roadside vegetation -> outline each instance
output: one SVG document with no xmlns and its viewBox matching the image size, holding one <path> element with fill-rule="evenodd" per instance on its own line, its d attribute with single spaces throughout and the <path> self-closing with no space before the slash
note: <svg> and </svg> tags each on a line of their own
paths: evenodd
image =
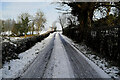
<svg viewBox="0 0 120 80">
<path fill-rule="evenodd" d="M 49 34 L 53 32 L 54 31 L 46 31 L 41 33 L 42 29 L 43 29 L 46 22 L 47 21 L 43 12 L 39 10 L 38 10 L 34 16 L 33 16 L 28 13 L 23 13 L 18 16 L 18 20 L 16 22 L 14 19 L 0 20 L 1 24 L 0 22 L 0 30 L 1 28 L 0 36 L 1 38 L 0 43 L 1 49 L 0 49 L 2 56 L 2 63 L 8 62 L 12 59 L 18 59 L 18 57 L 19 53 L 23 52 L 29 49 L 33 46 L 38 42 L 40 42 L 45 38 L 49 36 Z"/>
<path fill-rule="evenodd" d="M 120 53 L 119 49 L 120 49 L 119 45 L 120 25 L 120 2 L 75 2 L 69 1 L 71 2 L 66 2 L 60 3 L 60 6 L 56 8 L 59 12 L 63 13 L 63 15 L 59 17 L 59 20 L 63 30 L 63 34 L 67 36 L 76 42 L 81 44 L 82 43 L 83 43 L 93 50 L 94 52 L 95 50 L 95 55 L 99 56 L 100 57 L 105 58 L 111 65 L 120 67 L 119 61 L 120 63 Z M 67 7 L 65 8 L 63 10 L 63 7 Z M 67 21 L 64 21 L 65 20 Z"/>
</svg>

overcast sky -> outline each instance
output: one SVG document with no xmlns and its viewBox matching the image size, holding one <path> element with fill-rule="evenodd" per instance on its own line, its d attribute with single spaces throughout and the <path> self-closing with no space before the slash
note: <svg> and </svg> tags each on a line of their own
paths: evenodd
<svg viewBox="0 0 120 80">
<path fill-rule="evenodd" d="M 52 23 L 57 20 L 59 15 L 61 14 L 59 13 L 58 12 L 55 8 L 59 5 L 57 4 L 51 4 L 51 1 L 46 0 L 48 1 L 38 0 L 40 1 L 36 0 L 33 1 L 35 2 L 32 2 L 33 0 L 28 0 L 30 1 L 26 0 L 24 3 L 23 0 L 20 1 L 21 0 L 4 0 L 4 1 L 2 0 L 2 2 L 0 2 L 0 16 L 2 12 L 2 17 L 0 17 L 0 18 L 5 20 L 11 18 L 9 19 L 13 19 L 17 20 L 19 15 L 22 13 L 27 13 L 25 12 L 29 13 L 29 14 L 34 16 L 38 9 L 39 9 L 44 12 L 45 16 L 47 20 L 46 28 L 47 30 L 49 26 L 52 26 Z M 59 26 L 61 25 L 57 26 L 60 28 Z"/>
</svg>

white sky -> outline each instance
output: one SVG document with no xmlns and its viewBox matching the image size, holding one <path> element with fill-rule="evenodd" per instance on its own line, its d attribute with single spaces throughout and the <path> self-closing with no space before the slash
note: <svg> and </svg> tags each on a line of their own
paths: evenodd
<svg viewBox="0 0 120 80">
<path fill-rule="evenodd" d="M 58 7 L 58 4 L 52 4 L 50 3 L 54 1 L 54 2 L 58 0 L 1 0 L 0 5 L 0 19 L 5 19 L 3 20 L 9 19 L 13 19 L 17 20 L 19 15 L 22 13 L 27 13 L 25 12 L 29 13 L 29 14 L 34 16 L 38 9 L 39 9 L 45 13 L 45 17 L 47 18 L 47 23 L 45 27 L 47 29 L 50 27 L 48 26 L 52 26 L 52 23 L 57 20 L 59 15 L 60 15 L 55 8 Z M 100 16 L 100 13 L 97 12 L 96 15 L 99 19 Z M 59 30 L 61 28 L 59 24 L 56 24 L 59 26 L 57 26 Z"/>
<path fill-rule="evenodd" d="M 22 13 L 26 13 L 26 12 L 30 14 L 31 15 L 35 16 L 35 14 L 37 11 L 39 9 L 44 12 L 45 16 L 47 20 L 47 23 L 45 27 L 47 29 L 50 27 L 48 26 L 52 26 L 52 23 L 57 20 L 59 15 L 60 15 L 60 12 L 59 14 L 55 8 L 59 5 L 57 4 L 51 4 L 51 3 L 50 1 L 46 2 L 47 1 L 42 2 L 44 1 L 38 2 L 30 2 L 34 0 L 29 0 L 30 1 L 28 2 L 14 2 L 17 1 L 17 0 L 4 0 L 4 2 L 0 2 L 0 6 L 1 4 L 0 9 L 0 16 L 2 12 L 2 17 L 0 17 L 0 18 L 5 20 L 11 18 L 9 19 L 13 19 L 17 20 L 19 15 Z M 37 1 L 39 0 L 35 0 L 33 1 Z M 59 26 L 61 25 L 57 26 L 60 28 Z M 29 1 L 27 0 L 25 0 L 27 1 Z M 19 1 L 21 0 L 18 0 Z M 11 2 L 8 2 L 9 1 Z"/>
<path fill-rule="evenodd" d="M 60 0 L 1 0 L 1 2 L 53 2 L 58 1 Z"/>
</svg>

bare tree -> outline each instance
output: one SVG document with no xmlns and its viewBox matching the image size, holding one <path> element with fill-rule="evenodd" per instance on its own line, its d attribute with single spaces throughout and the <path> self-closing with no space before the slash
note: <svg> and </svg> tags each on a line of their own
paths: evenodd
<svg viewBox="0 0 120 80">
<path fill-rule="evenodd" d="M 68 26 L 67 25 L 67 20 L 66 15 L 59 16 L 59 20 L 58 18 L 60 24 L 62 28 L 63 34 L 64 32 L 64 27 Z"/>
<path fill-rule="evenodd" d="M 72 15 L 73 14 L 67 14 L 67 25 L 72 25 L 70 26 L 77 25 L 79 24 L 79 21 L 77 21 L 78 18 L 77 17 Z"/>
<path fill-rule="evenodd" d="M 44 13 L 42 11 L 38 10 L 35 16 L 35 26 L 36 24 L 38 34 L 41 34 L 39 32 L 41 31 L 44 26 L 45 22 L 46 24 L 46 19 Z"/>
</svg>

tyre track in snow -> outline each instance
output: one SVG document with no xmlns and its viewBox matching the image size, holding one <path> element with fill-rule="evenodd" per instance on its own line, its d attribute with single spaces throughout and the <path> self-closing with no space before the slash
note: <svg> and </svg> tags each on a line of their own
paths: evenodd
<svg viewBox="0 0 120 80">
<path fill-rule="evenodd" d="M 58 34 L 57 32 L 54 42 L 54 46 L 52 54 L 50 60 L 46 69 L 46 71 L 44 77 L 45 78 L 69 78 L 67 79 L 71 78 L 74 78 L 74 76 L 72 68 L 70 64 L 69 59 L 66 52 L 64 47 L 62 43 Z"/>
<path fill-rule="evenodd" d="M 25 78 L 42 78 L 46 69 L 48 62 L 49 64 L 49 60 L 51 56 L 51 54 L 53 49 L 55 36 L 57 34 L 54 34 L 54 35 L 47 46 L 46 45 L 46 49 L 45 47 L 44 50 L 39 54 L 35 60 L 23 74 L 24 75 L 21 75 L 20 79 Z"/>
<path fill-rule="evenodd" d="M 57 33 L 57 38 L 56 36 L 56 32 L 53 37 L 50 41 L 46 48 L 42 51 L 42 53 L 38 55 L 38 56 L 35 60 L 20 78 L 20 79 L 27 78 L 79 78 L 86 79 L 91 78 L 91 79 L 95 78 L 96 79 L 101 80 L 102 76 L 92 67 L 91 66 L 87 60 L 74 48 L 66 41 L 64 39 L 61 35 L 62 34 Z"/>
<path fill-rule="evenodd" d="M 73 68 L 75 78 L 92 78 L 101 79 L 102 77 L 102 75 L 101 77 L 99 73 L 97 73 L 97 71 L 92 67 L 91 66 L 87 61 L 86 61 L 84 57 L 79 54 L 69 43 L 65 41 L 63 37 L 62 38 L 61 34 L 59 34 L 61 40 L 64 46 L 66 51 L 69 58 L 70 64 L 71 62 L 72 70 Z"/>
</svg>

